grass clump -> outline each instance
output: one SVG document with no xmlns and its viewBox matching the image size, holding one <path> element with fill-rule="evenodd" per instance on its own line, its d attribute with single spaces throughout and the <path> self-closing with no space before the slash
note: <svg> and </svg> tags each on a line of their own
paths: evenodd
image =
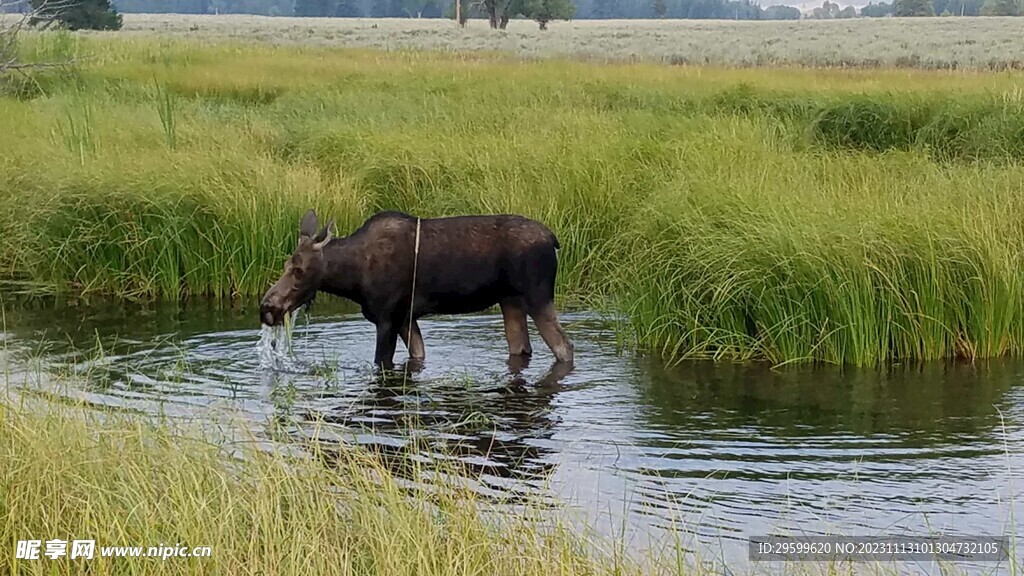
<svg viewBox="0 0 1024 576">
<path fill-rule="evenodd" d="M 78 406 L 53 404 L 39 411 L 15 406 L 8 401 L 0 405 L 0 485 L 6 497 L 0 501 L 0 537 L 9 544 L 0 549 L 0 570 L 8 574 L 78 574 L 86 565 L 91 574 L 441 574 L 520 575 L 641 573 L 620 560 L 603 560 L 582 551 L 580 538 L 553 520 L 543 525 L 530 513 L 488 520 L 488 506 L 455 484 L 436 483 L 430 499 L 416 499 L 370 454 L 342 448 L 328 467 L 321 460 L 260 449 L 253 443 L 227 443 L 220 447 L 187 426 L 124 413 L 90 411 Z M 94 559 L 16 560 L 13 555 L 16 540 L 95 539 Z M 210 557 L 133 558 L 101 556 L 101 549 L 110 546 L 157 546 L 210 547 Z"/>
<path fill-rule="evenodd" d="M 1024 124 L 1019 103 L 991 96 L 962 99 L 933 99 L 929 101 L 896 97 L 861 96 L 844 99 L 816 110 L 809 125 L 815 143 L 831 149 L 864 150 L 879 152 L 890 150 L 919 150 L 942 162 L 1015 161 L 1024 160 Z"/>
<path fill-rule="evenodd" d="M 812 131 L 817 141 L 823 145 L 841 148 L 878 151 L 911 149 L 915 143 L 917 133 L 925 125 L 930 114 L 927 106 L 917 102 L 901 102 L 875 97 L 852 97 L 822 109 L 813 120 Z"/>
</svg>

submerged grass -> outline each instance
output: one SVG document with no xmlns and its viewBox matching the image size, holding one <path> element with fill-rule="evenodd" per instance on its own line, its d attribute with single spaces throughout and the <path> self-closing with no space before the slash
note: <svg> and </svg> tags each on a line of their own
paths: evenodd
<svg viewBox="0 0 1024 576">
<path fill-rule="evenodd" d="M 267 288 L 293 246 L 298 220 L 309 206 L 335 218 L 345 233 L 377 209 L 401 209 L 425 216 L 478 212 L 515 212 L 539 218 L 561 238 L 559 297 L 564 301 L 625 311 L 627 334 L 639 347 L 680 358 L 698 356 L 869 364 L 883 361 L 988 356 L 1020 352 L 1024 344 L 1022 276 L 1024 152 L 1019 75 L 909 71 L 752 70 L 520 61 L 500 56 L 197 44 L 172 40 L 75 38 L 41 36 L 29 39 L 29 54 L 73 51 L 85 65 L 71 74 L 36 76 L 35 89 L 0 98 L 0 237 L 0 273 L 12 286 L 33 292 L 77 292 L 143 298 L 203 295 L 252 298 Z"/>
<path fill-rule="evenodd" d="M 196 574 L 312 574 L 463 575 L 644 574 L 619 556 L 599 558 L 595 547 L 551 515 L 531 514 L 529 506 L 518 516 L 494 516 L 488 505 L 456 483 L 435 482 L 430 498 L 415 498 L 371 453 L 341 447 L 325 467 L 317 448 L 310 446 L 311 458 L 258 448 L 255 442 L 215 445 L 209 436 L 181 424 L 133 414 L 90 410 L 74 404 L 49 404 L 46 409 L 18 407 L 8 399 L 0 403 L 0 485 L 6 498 L 0 499 L 0 570 L 7 574 Z M 37 561 L 14 559 L 16 540 L 67 540 L 70 555 L 72 540 L 95 540 L 94 559 L 47 558 L 45 544 Z M 115 546 L 166 547 L 209 547 L 209 556 L 156 558 L 102 557 L 102 549 Z"/>
</svg>

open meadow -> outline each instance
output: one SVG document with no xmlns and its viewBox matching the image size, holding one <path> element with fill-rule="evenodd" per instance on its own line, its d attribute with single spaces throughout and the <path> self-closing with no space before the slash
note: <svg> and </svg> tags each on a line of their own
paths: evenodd
<svg viewBox="0 0 1024 576">
<path fill-rule="evenodd" d="M 303 18 L 226 15 L 126 14 L 124 33 L 207 40 L 232 40 L 309 46 L 489 52 L 502 52 L 529 59 L 563 57 L 601 61 L 644 61 L 674 64 L 706 64 L 736 66 L 796 65 L 850 67 L 874 67 L 885 66 L 998 70 L 1024 68 L 1024 46 L 1020 41 L 1020 20 L 1010 17 L 922 18 L 869 18 L 845 20 L 760 21 L 670 20 L 581 20 L 552 22 L 548 31 L 540 31 L 533 21 L 513 20 L 505 31 L 490 30 L 486 21 L 472 20 L 461 30 L 451 20 Z"/>
</svg>

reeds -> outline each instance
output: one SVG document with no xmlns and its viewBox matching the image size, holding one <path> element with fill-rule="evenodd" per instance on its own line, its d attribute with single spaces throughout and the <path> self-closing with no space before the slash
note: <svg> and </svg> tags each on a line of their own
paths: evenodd
<svg viewBox="0 0 1024 576">
<path fill-rule="evenodd" d="M 337 219 L 342 234 L 379 209 L 402 209 L 424 217 L 475 212 L 515 212 L 540 219 L 554 229 L 561 241 L 558 293 L 563 300 L 628 312 L 623 335 L 639 348 L 681 357 L 703 356 L 871 364 L 883 361 L 986 356 L 1019 352 L 1024 332 L 1021 316 L 1021 127 L 1016 79 L 1002 75 L 877 71 L 728 70 L 541 62 L 528 64 L 501 57 L 221 45 L 212 47 L 169 41 L 89 38 L 74 45 L 86 64 L 71 79 L 51 79 L 45 96 L 0 99 L 0 189 L 0 263 L 5 279 L 25 291 L 111 294 L 133 298 L 209 296 L 251 298 L 266 290 L 294 245 L 298 220 L 310 206 Z"/>
</svg>

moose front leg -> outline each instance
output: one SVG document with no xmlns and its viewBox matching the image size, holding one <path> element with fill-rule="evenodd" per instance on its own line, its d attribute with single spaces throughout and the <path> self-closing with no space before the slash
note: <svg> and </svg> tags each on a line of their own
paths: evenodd
<svg viewBox="0 0 1024 576">
<path fill-rule="evenodd" d="M 393 369 L 393 358 L 397 344 L 398 332 L 393 323 L 387 320 L 380 320 L 376 325 L 377 333 L 374 363 L 377 367 L 387 370 Z"/>
<path fill-rule="evenodd" d="M 509 298 L 501 302 L 500 306 L 503 317 L 504 328 L 508 346 L 510 358 L 523 355 L 530 356 L 532 352 L 527 326 L 527 317 L 522 298 Z"/>
<path fill-rule="evenodd" d="M 410 359 L 419 360 L 425 359 L 425 347 L 418 323 L 414 320 L 411 324 L 411 335 L 410 332 L 410 327 L 407 321 L 400 326 L 400 335 L 409 352 Z"/>
</svg>

